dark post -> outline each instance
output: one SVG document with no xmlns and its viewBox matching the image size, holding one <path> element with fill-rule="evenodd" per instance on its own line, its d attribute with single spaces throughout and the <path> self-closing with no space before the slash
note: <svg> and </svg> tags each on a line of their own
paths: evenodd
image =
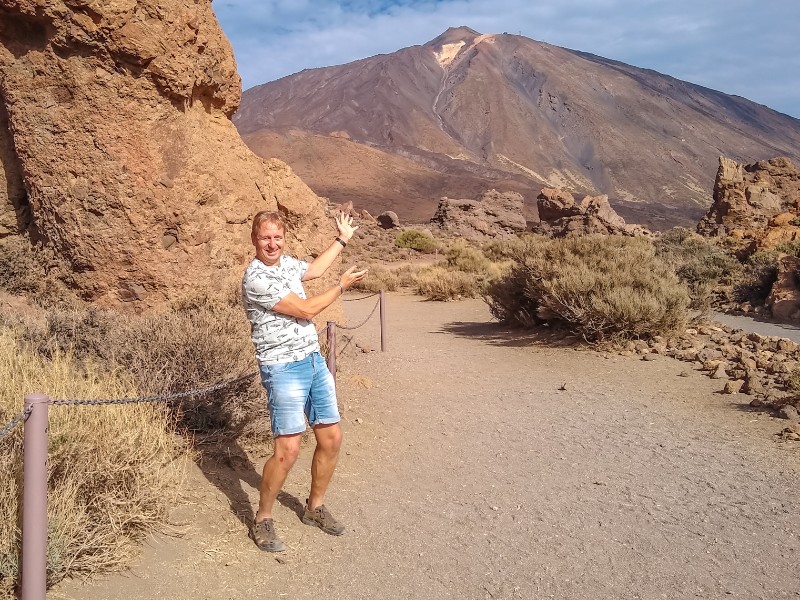
<svg viewBox="0 0 800 600">
<path fill-rule="evenodd" d="M 327 367 L 335 379 L 336 376 L 336 325 L 335 321 L 327 321 L 327 339 L 328 343 L 327 360 Z"/>
<path fill-rule="evenodd" d="M 24 397 L 25 408 L 33 408 L 24 426 L 23 465 L 23 511 L 22 546 L 22 600 L 45 600 L 46 596 L 48 518 L 47 517 L 47 466 L 48 444 L 48 410 L 49 398 L 42 394 L 31 394 Z"/>
<path fill-rule="evenodd" d="M 384 290 L 380 290 L 380 327 L 381 347 L 381 351 L 384 352 L 386 351 L 386 334 L 385 311 L 385 295 Z"/>
</svg>

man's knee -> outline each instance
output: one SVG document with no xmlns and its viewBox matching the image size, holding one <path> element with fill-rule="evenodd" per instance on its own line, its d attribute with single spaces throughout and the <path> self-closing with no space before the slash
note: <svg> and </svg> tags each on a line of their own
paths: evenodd
<svg viewBox="0 0 800 600">
<path fill-rule="evenodd" d="M 320 447 L 324 450 L 330 452 L 338 453 L 341 447 L 343 439 L 343 435 L 340 425 L 338 423 L 330 425 L 321 425 L 314 428 L 314 432 L 316 437 L 318 447 Z"/>
<path fill-rule="evenodd" d="M 279 465 L 287 470 L 291 469 L 295 463 L 299 455 L 300 449 L 300 435 L 294 436 L 282 436 L 275 438 L 274 447 L 274 456 Z"/>
</svg>

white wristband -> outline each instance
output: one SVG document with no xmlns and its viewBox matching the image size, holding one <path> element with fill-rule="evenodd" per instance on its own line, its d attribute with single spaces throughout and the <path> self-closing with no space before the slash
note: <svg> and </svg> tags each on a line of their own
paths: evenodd
<svg viewBox="0 0 800 600">
<path fill-rule="evenodd" d="M 345 290 L 344 286 L 340 283 L 338 285 L 341 291 L 341 293 L 340 295 L 344 294 Z"/>
</svg>

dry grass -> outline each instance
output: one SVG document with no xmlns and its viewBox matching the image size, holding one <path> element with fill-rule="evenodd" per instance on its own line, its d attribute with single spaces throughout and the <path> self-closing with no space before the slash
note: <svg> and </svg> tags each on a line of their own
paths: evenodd
<svg viewBox="0 0 800 600">
<path fill-rule="evenodd" d="M 25 333 L 26 340 L 42 355 L 48 357 L 67 351 L 81 362 L 92 361 L 112 370 L 123 367 L 143 395 L 164 395 L 202 387 L 252 372 L 257 368 L 250 339 L 249 326 L 236 296 L 232 293 L 225 298 L 202 295 L 185 299 L 163 310 L 140 316 L 131 315 L 123 318 L 117 313 L 92 307 L 49 310 L 44 329 L 31 328 Z M 263 431 L 267 416 L 264 394 L 257 377 L 212 393 L 187 398 L 173 406 L 179 427 L 197 433 L 212 432 L 235 436 Z"/>
<path fill-rule="evenodd" d="M 439 266 L 434 266 L 421 271 L 417 277 L 416 292 L 420 295 L 430 300 L 441 301 L 455 300 L 476 297 L 480 294 L 480 286 L 478 278 L 474 274 L 456 270 L 452 270 Z"/>
<path fill-rule="evenodd" d="M 151 405 L 138 404 L 122 406 L 87 407 L 57 406 L 50 409 L 48 582 L 52 584 L 69 575 L 88 574 L 115 568 L 125 563 L 145 533 L 162 523 L 174 498 L 178 473 L 173 459 L 182 451 L 164 411 Z M 36 391 L 47 393 L 51 398 L 72 399 L 118 398 L 136 396 L 138 392 L 130 377 L 119 371 L 100 370 L 87 362 L 79 364 L 68 355 L 57 353 L 48 361 L 23 348 L 8 330 L 0 331 L 0 369 L 4 382 L 0 395 L 0 420 L 4 423 L 20 410 L 24 394 Z M 21 430 L 20 426 L 0 443 L 0 546 L 0 576 L 6 589 L 18 578 L 20 533 L 17 525 L 21 492 Z"/>
</svg>

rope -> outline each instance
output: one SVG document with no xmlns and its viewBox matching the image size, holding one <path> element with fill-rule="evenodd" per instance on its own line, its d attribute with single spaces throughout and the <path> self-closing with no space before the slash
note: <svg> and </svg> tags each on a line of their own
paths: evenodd
<svg viewBox="0 0 800 600">
<path fill-rule="evenodd" d="M 372 316 L 380 304 L 380 300 L 378 300 L 372 310 L 369 314 L 362 322 L 357 325 L 353 326 L 349 326 L 341 325 L 337 323 L 337 327 L 346 330 L 353 330 L 358 328 L 364 325 Z"/>
<path fill-rule="evenodd" d="M 352 298 L 346 299 L 344 298 L 340 299 L 344 302 L 349 302 L 362 300 L 370 298 L 375 296 L 379 294 L 381 292 L 375 292 L 375 293 L 357 298 Z"/>
<path fill-rule="evenodd" d="M 32 411 L 33 406 L 28 406 L 11 420 L 9 423 L 0 430 L 0 440 L 9 435 L 14 428 L 21 422 L 27 419 Z"/>
<path fill-rule="evenodd" d="M 126 404 L 155 402 L 173 400 L 196 395 L 207 394 L 246 380 L 258 375 L 259 371 L 255 371 L 246 375 L 223 381 L 213 385 L 169 395 L 152 396 L 133 398 L 90 400 L 51 400 L 49 404 L 56 405 L 95 405 Z"/>
</svg>

